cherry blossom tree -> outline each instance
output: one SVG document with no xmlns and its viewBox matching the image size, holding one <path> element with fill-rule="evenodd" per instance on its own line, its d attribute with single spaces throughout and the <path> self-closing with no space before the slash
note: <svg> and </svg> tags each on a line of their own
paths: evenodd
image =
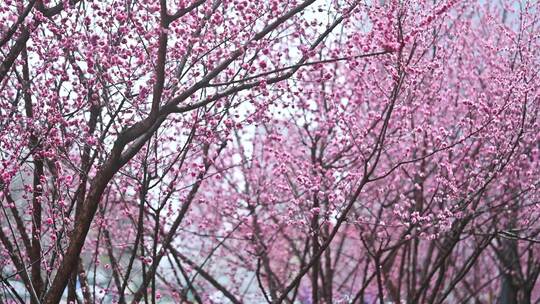
<svg viewBox="0 0 540 304">
<path fill-rule="evenodd" d="M 540 125 L 540 34 L 540 6 L 534 1 L 496 1 L 218 0 L 3 0 L 0 11 L 0 303 L 494 303 L 534 303 L 540 301 Z"/>
</svg>

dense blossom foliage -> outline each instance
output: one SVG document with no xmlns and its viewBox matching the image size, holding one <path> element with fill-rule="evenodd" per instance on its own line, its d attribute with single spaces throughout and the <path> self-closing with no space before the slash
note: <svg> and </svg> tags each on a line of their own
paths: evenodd
<svg viewBox="0 0 540 304">
<path fill-rule="evenodd" d="M 326 0 L 2 0 L 0 8 L 0 303 L 400 303 L 530 303 L 540 300 L 540 118 L 540 5 L 535 1 L 388 0 L 384 1 Z"/>
</svg>

